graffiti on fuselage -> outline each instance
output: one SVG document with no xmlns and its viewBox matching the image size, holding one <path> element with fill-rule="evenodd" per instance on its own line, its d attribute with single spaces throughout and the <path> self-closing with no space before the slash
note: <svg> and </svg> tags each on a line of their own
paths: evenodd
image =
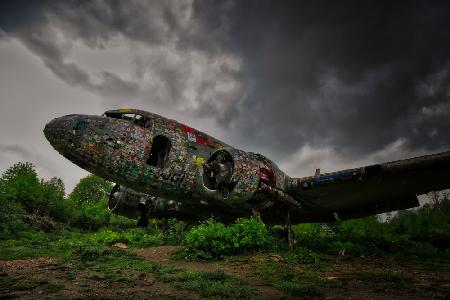
<svg viewBox="0 0 450 300">
<path fill-rule="evenodd" d="M 199 199 L 214 199 L 222 201 L 232 206 L 239 206 L 257 191 L 259 182 L 260 159 L 256 155 L 230 147 L 206 134 L 183 124 L 148 112 L 137 110 L 113 110 L 106 112 L 103 116 L 81 115 L 72 118 L 68 116 L 60 118 L 65 124 L 63 131 L 59 134 L 49 133 L 53 130 L 59 131 L 62 126 L 48 126 L 49 135 L 55 148 L 69 159 L 83 168 L 108 180 L 141 192 L 170 199 L 181 199 L 193 203 Z M 228 151 L 232 156 L 234 161 L 229 184 L 224 191 L 223 185 L 214 185 L 207 187 L 204 184 L 205 165 L 217 151 Z M 169 142 L 165 144 L 161 142 L 164 138 Z M 61 135 L 61 140 L 53 138 Z M 165 155 L 160 155 L 161 150 Z"/>
<path fill-rule="evenodd" d="M 83 145 L 80 152 L 84 159 L 88 158 L 94 169 L 103 168 L 108 170 L 111 180 L 125 184 L 132 187 L 147 187 L 147 191 L 154 193 L 161 189 L 165 189 L 165 194 L 173 192 L 175 194 L 188 191 L 195 192 L 202 187 L 200 174 L 202 170 L 202 166 L 213 152 L 221 148 L 224 144 L 201 132 L 172 120 L 149 113 L 135 110 L 106 111 L 106 119 L 108 123 L 100 129 L 95 120 L 97 116 L 88 116 L 84 122 L 82 135 L 88 137 L 82 141 Z M 157 136 L 164 136 L 170 140 L 171 146 L 168 156 L 167 164 L 162 169 L 146 164 L 152 149 L 152 141 Z M 148 120 L 147 128 L 137 125 L 131 120 L 125 120 L 119 117 L 122 113 L 132 113 Z"/>
</svg>

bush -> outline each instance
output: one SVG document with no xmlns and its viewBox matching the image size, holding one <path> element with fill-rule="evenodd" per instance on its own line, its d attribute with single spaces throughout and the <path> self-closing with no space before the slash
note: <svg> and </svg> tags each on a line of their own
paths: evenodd
<svg viewBox="0 0 450 300">
<path fill-rule="evenodd" d="M 422 257 L 431 257 L 437 255 L 437 249 L 431 245 L 427 243 L 417 242 L 409 240 L 406 236 L 396 238 L 392 243 L 391 251 L 397 254 L 410 256 L 412 255 Z"/>
<path fill-rule="evenodd" d="M 111 212 L 107 208 L 107 198 L 104 196 L 101 200 L 95 203 L 83 203 L 79 206 L 73 206 L 71 215 L 70 224 L 78 228 L 88 230 L 97 230 L 108 225 L 111 216 Z"/>
<path fill-rule="evenodd" d="M 357 256 L 363 254 L 364 250 L 362 246 L 358 244 L 355 244 L 349 241 L 344 242 L 340 241 L 336 241 L 332 243 L 331 243 L 329 247 L 329 250 L 334 254 L 340 254 Z"/>
<path fill-rule="evenodd" d="M 261 249 L 265 247 L 269 244 L 269 237 L 265 226 L 259 218 L 251 218 L 249 219 L 239 219 L 231 225 L 227 226 L 212 219 L 210 219 L 191 229 L 186 235 L 184 240 L 186 256 L 191 259 L 202 259 L 219 258 L 225 255 L 238 254 L 247 251 L 252 251 Z"/>
<path fill-rule="evenodd" d="M 229 227 L 231 234 L 232 243 L 233 247 L 238 253 L 249 250 L 255 250 L 263 248 L 268 244 L 268 235 L 267 230 L 264 223 L 258 218 L 242 219 L 237 220 L 234 224 Z"/>
<path fill-rule="evenodd" d="M 317 264 L 320 259 L 320 255 L 317 253 L 307 248 L 301 246 L 297 246 L 291 250 L 286 253 L 285 257 L 287 261 L 291 263 L 304 264 Z"/>
<path fill-rule="evenodd" d="M 92 242 L 96 244 L 99 244 L 109 246 L 121 241 L 121 234 L 110 230 L 103 230 L 105 231 L 100 231 L 96 233 L 94 233 L 91 237 Z"/>
<path fill-rule="evenodd" d="M 111 214 L 110 217 L 109 222 L 109 226 L 114 230 L 127 229 L 136 228 L 137 220 L 114 214 Z"/>
<path fill-rule="evenodd" d="M 185 246 L 185 251 L 190 259 L 209 259 L 213 257 L 219 257 L 223 255 L 231 253 L 232 245 L 232 239 L 230 230 L 227 229 L 224 224 L 217 222 L 213 219 L 210 219 L 193 228 L 186 234 L 184 242 Z"/>
<path fill-rule="evenodd" d="M 120 234 L 120 241 L 130 246 L 137 247 L 147 247 L 164 245 L 165 243 L 164 235 L 162 233 L 158 233 L 152 234 L 145 231 L 147 230 L 140 228 L 136 228 L 134 229 L 130 229 L 125 231 Z"/>
<path fill-rule="evenodd" d="M 0 219 L 0 239 L 7 239 L 16 236 L 20 233 L 24 231 L 30 230 L 30 227 L 25 223 L 22 220 L 14 218 L 6 218 L 4 217 Z"/>
</svg>

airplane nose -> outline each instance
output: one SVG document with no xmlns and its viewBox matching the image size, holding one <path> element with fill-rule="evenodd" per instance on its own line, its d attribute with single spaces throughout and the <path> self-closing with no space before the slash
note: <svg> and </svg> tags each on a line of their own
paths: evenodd
<svg viewBox="0 0 450 300">
<path fill-rule="evenodd" d="M 62 117 L 56 118 L 46 124 L 43 131 L 45 136 L 50 143 L 54 148 L 58 150 L 63 148 L 69 144 L 73 142 L 73 140 L 76 136 L 76 129 L 81 125 L 79 125 L 86 117 L 82 115 L 68 115 Z"/>
</svg>

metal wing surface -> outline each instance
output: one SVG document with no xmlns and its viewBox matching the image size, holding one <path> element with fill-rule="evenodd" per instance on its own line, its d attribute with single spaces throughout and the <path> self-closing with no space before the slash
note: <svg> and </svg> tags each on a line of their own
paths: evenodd
<svg viewBox="0 0 450 300">
<path fill-rule="evenodd" d="M 411 208 L 419 205 L 416 195 L 424 194 L 431 191 L 438 191 L 450 188 L 450 151 L 441 153 L 379 164 L 314 176 L 293 179 L 289 193 L 302 204 L 298 217 L 304 222 L 322 222 L 335 220 L 336 216 L 341 219 L 360 217 L 396 210 Z"/>
</svg>

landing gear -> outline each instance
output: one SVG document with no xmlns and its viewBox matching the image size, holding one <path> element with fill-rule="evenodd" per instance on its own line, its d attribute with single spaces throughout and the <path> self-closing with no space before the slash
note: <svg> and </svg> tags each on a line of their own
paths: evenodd
<svg viewBox="0 0 450 300">
<path fill-rule="evenodd" d="M 137 226 L 140 227 L 144 228 L 148 227 L 150 215 L 152 211 L 155 206 L 154 201 L 155 201 L 155 197 L 153 197 L 147 196 L 145 202 L 143 202 L 139 203 L 138 207 L 140 214 L 140 215 L 138 219 Z"/>
<path fill-rule="evenodd" d="M 146 228 L 149 224 L 149 210 L 144 204 L 140 204 L 139 206 L 140 214 L 137 224 L 138 227 Z"/>
<path fill-rule="evenodd" d="M 295 244 L 295 238 L 294 234 L 290 220 L 290 212 L 288 209 L 287 214 L 287 215 L 285 227 L 285 231 L 287 236 L 288 246 L 289 248 L 293 248 Z"/>
</svg>

